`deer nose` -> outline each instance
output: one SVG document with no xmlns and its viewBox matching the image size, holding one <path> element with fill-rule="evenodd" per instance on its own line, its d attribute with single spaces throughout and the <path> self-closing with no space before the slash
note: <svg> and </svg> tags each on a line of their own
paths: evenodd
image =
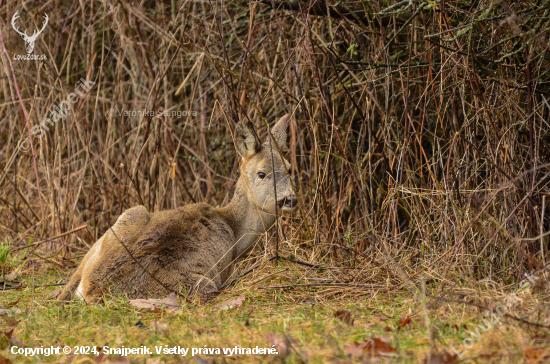
<svg viewBox="0 0 550 364">
<path fill-rule="evenodd" d="M 292 207 L 296 206 L 298 202 L 296 196 L 292 196 L 290 197 L 286 197 L 284 200 L 284 205 L 287 207 Z"/>
</svg>

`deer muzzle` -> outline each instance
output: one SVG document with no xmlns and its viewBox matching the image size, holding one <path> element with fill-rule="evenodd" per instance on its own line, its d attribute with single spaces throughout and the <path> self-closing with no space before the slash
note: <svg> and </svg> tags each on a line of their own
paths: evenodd
<svg viewBox="0 0 550 364">
<path fill-rule="evenodd" d="M 297 207 L 298 201 L 295 195 L 291 196 L 288 196 L 284 198 L 278 202 L 279 208 L 283 211 L 292 211 Z"/>
</svg>

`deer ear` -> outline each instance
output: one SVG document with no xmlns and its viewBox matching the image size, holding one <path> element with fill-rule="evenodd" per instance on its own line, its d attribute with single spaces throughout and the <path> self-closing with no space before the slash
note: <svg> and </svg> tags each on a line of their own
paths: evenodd
<svg viewBox="0 0 550 364">
<path fill-rule="evenodd" d="M 287 130 L 291 116 L 290 114 L 286 114 L 280 118 L 276 124 L 271 128 L 271 132 L 279 148 L 279 149 L 283 151 L 287 149 L 286 141 L 287 137 Z M 269 133 L 266 139 L 266 143 L 269 143 L 270 134 Z"/>
<path fill-rule="evenodd" d="M 242 121 L 237 124 L 235 134 L 235 145 L 239 155 L 243 158 L 254 155 L 260 151 L 261 145 L 254 128 L 250 121 Z"/>
</svg>

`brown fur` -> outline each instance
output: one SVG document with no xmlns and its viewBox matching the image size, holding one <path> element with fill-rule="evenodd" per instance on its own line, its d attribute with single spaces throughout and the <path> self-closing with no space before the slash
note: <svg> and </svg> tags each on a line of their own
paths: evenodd
<svg viewBox="0 0 550 364">
<path fill-rule="evenodd" d="M 193 204 L 173 210 L 149 213 L 143 205 L 126 210 L 112 227 L 97 241 L 86 255 L 60 296 L 60 300 L 70 299 L 76 291 L 77 296 L 88 301 L 97 299 L 109 287 L 133 297 L 162 296 L 171 291 L 180 291 L 182 287 L 189 291 L 204 291 L 217 290 L 232 274 L 235 260 L 250 250 L 262 234 L 273 225 L 276 204 L 281 211 L 289 211 L 295 209 L 295 203 L 285 202 L 294 197 L 288 173 L 288 162 L 280 157 L 277 150 L 273 150 L 275 172 L 271 165 L 271 153 L 268 142 L 261 145 L 252 125 L 241 121 L 237 126 L 234 137 L 237 150 L 243 159 L 234 197 L 226 207 L 215 208 L 203 203 Z M 271 131 L 279 148 L 284 149 L 289 115 L 284 115 Z M 273 190 L 273 175 L 277 182 L 277 202 Z M 258 176 L 259 171 L 267 174 L 263 180 Z"/>
</svg>

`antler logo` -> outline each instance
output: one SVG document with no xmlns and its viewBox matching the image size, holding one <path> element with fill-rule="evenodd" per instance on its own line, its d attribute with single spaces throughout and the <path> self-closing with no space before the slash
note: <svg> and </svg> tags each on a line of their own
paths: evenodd
<svg viewBox="0 0 550 364">
<path fill-rule="evenodd" d="M 18 13 L 18 11 L 13 15 L 12 20 L 12 26 L 17 33 L 21 35 L 26 44 L 26 50 L 28 54 L 32 53 L 34 48 L 36 39 L 37 39 L 38 35 L 40 35 L 45 28 L 47 24 L 49 19 L 46 13 L 44 17 L 45 21 L 42 28 L 42 29 L 38 31 L 34 31 L 33 35 L 28 37 L 26 29 L 23 33 L 19 31 L 19 27 L 15 24 L 17 18 L 19 18 Z"/>
</svg>

